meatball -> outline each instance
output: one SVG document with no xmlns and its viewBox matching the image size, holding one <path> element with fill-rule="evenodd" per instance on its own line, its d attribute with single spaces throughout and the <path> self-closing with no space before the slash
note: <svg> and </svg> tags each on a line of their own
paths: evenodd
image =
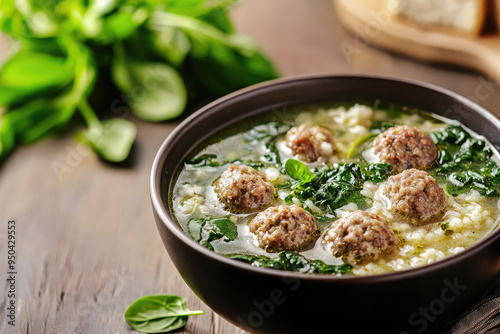
<svg viewBox="0 0 500 334">
<path fill-rule="evenodd" d="M 325 234 L 322 241 L 325 246 L 336 257 L 340 257 L 346 262 L 353 264 L 360 264 L 372 261 L 376 261 L 395 252 L 398 248 L 398 239 L 385 220 L 376 214 L 359 210 L 348 214 L 348 215 L 336 220 Z"/>
<path fill-rule="evenodd" d="M 390 128 L 376 137 L 374 141 L 374 153 L 377 154 L 382 162 L 389 163 L 395 171 L 401 171 L 411 167 L 420 168 L 428 168 L 437 158 L 437 151 L 431 139 L 417 128 L 403 125 Z"/>
<path fill-rule="evenodd" d="M 233 165 L 223 172 L 219 179 L 214 184 L 219 200 L 223 203 L 226 210 L 236 213 L 242 213 L 251 212 L 263 206 L 270 204 L 273 198 L 274 192 L 274 188 L 263 173 L 259 172 L 252 168 L 245 165 Z"/>
<path fill-rule="evenodd" d="M 444 191 L 438 184 L 434 178 L 430 176 L 427 172 L 415 169 L 410 169 L 389 178 L 384 190 L 384 193 L 388 198 L 391 204 L 391 210 L 395 211 L 411 219 L 414 224 L 418 225 L 427 223 L 439 214 L 443 212 L 447 205 Z"/>
<path fill-rule="evenodd" d="M 317 161 L 320 157 L 327 158 L 331 157 L 335 152 L 335 148 L 333 140 L 327 130 L 321 127 L 317 126 L 310 127 L 310 126 L 304 124 L 297 127 L 293 127 L 287 132 L 286 139 L 286 145 L 291 148 L 294 155 L 301 154 L 307 162 L 312 162 Z"/>
<path fill-rule="evenodd" d="M 260 213 L 251 220 L 249 224 L 249 230 L 256 235 L 260 247 L 268 251 L 279 251 L 291 249 L 296 250 L 304 249 L 311 245 L 318 234 L 315 218 L 309 213 L 302 208 L 296 205 L 279 205 L 281 206 L 271 207 Z"/>
</svg>

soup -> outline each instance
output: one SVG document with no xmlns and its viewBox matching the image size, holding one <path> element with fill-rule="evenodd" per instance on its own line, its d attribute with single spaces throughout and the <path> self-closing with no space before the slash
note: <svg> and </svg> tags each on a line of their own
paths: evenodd
<svg viewBox="0 0 500 334">
<path fill-rule="evenodd" d="M 202 245 L 218 253 L 256 266 L 313 273 L 324 273 L 340 275 L 369 275 L 403 270 L 423 266 L 456 254 L 473 245 L 497 226 L 499 214 L 500 176 L 498 154 L 486 140 L 456 122 L 439 116 L 405 107 L 351 104 L 345 106 L 311 106 L 282 111 L 275 110 L 226 130 L 197 149 L 195 155 L 183 163 L 170 198 L 174 214 L 181 228 Z"/>
</svg>

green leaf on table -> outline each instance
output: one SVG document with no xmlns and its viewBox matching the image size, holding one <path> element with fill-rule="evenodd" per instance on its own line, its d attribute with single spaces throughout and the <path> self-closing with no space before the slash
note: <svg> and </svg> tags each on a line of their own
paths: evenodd
<svg viewBox="0 0 500 334">
<path fill-rule="evenodd" d="M 79 133 L 77 138 L 87 144 L 92 148 L 104 159 L 111 162 L 120 162 L 126 159 L 129 154 L 137 132 L 136 126 L 130 121 L 120 118 L 114 118 L 101 123 L 93 124 L 86 130 Z"/>
<path fill-rule="evenodd" d="M 112 76 L 114 81 L 118 88 L 128 96 L 128 101 L 133 113 L 138 117 L 144 120 L 153 121 L 162 121 L 172 119 L 179 116 L 183 111 L 187 102 L 187 93 L 182 79 L 178 72 L 172 67 L 166 64 L 158 62 L 141 61 L 127 57 L 123 53 L 114 58 L 112 66 Z"/>
<path fill-rule="evenodd" d="M 124 315 L 126 322 L 135 330 L 144 333 L 164 333 L 173 331 L 184 327 L 187 322 L 189 316 L 194 315 L 199 315 L 204 314 L 204 311 L 193 311 L 188 308 L 186 299 L 180 296 L 163 294 L 156 294 L 143 297 L 138 299 L 128 307 Z"/>
<path fill-rule="evenodd" d="M 308 182 L 312 180 L 316 177 L 309 169 L 306 165 L 299 161 L 294 159 L 288 159 L 285 164 L 285 170 L 288 175 L 294 179 L 299 181 Z"/>
<path fill-rule="evenodd" d="M 238 233 L 236 224 L 225 218 L 193 218 L 188 221 L 188 228 L 190 236 L 196 241 L 209 249 L 214 250 L 214 249 L 211 243 L 214 241 L 221 240 L 225 242 L 234 241 L 238 237 Z"/>
</svg>

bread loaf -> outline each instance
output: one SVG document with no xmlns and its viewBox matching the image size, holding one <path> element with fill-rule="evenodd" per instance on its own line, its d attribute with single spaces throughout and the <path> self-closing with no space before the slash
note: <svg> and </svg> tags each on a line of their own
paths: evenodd
<svg viewBox="0 0 500 334">
<path fill-rule="evenodd" d="M 413 23 L 418 25 L 423 28 L 450 30 L 473 36 L 478 36 L 482 31 L 485 25 L 487 13 L 487 4 L 490 0 L 388 0 L 388 8 L 399 17 Z"/>
</svg>

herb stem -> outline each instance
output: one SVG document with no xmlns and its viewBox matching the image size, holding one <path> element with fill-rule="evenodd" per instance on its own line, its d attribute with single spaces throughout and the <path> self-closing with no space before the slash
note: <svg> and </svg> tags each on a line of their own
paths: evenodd
<svg viewBox="0 0 500 334">
<path fill-rule="evenodd" d="M 80 111 L 88 126 L 91 127 L 98 125 L 100 125 L 100 122 L 94 111 L 86 99 L 82 99 L 78 104 L 78 108 Z"/>
</svg>

